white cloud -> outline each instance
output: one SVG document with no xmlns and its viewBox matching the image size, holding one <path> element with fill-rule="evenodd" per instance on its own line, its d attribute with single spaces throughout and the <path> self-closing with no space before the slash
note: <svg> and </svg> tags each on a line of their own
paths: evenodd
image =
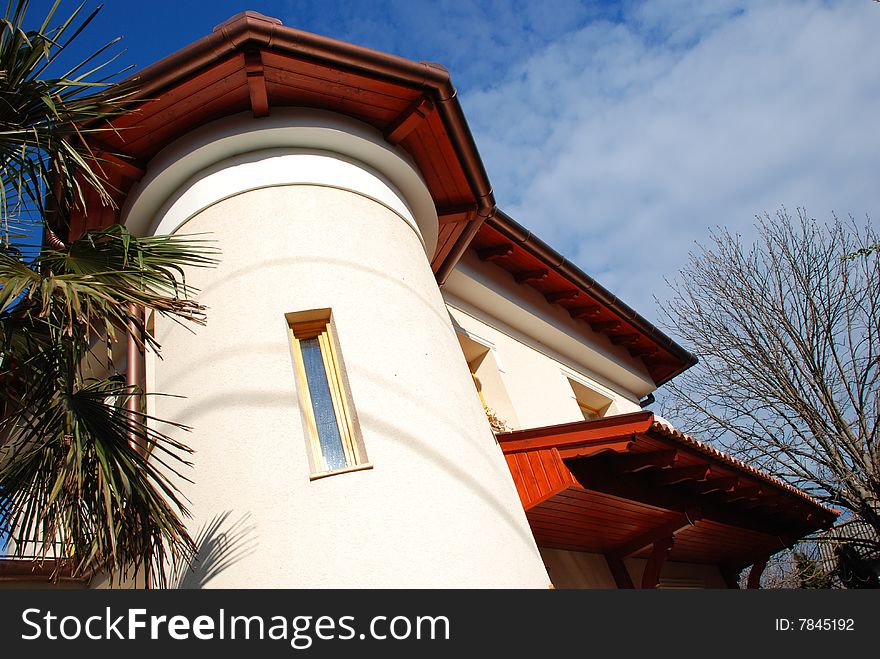
<svg viewBox="0 0 880 659">
<path fill-rule="evenodd" d="M 601 3 L 592 3 L 581 0 L 420 0 L 384 0 L 380 2 L 361 0 L 324 0 L 317 2 L 302 0 L 287 0 L 283 14 L 284 23 L 376 49 L 414 59 L 440 62 L 449 68 L 457 85 L 468 87 L 490 78 L 508 67 L 512 59 L 542 47 L 560 35 L 581 25 L 587 20 L 607 13 Z"/>
<path fill-rule="evenodd" d="M 880 157 L 880 79 L 875 68 L 880 59 L 880 6 L 873 3 L 825 3 L 816 1 L 713 3 L 667 0 L 630 6 L 618 22 L 593 21 L 527 53 L 478 89 L 466 89 L 461 98 L 501 206 L 650 319 L 656 316 L 651 295 L 664 296 L 663 277 L 674 276 L 695 241 L 705 237 L 709 226 L 722 225 L 747 233 L 755 213 L 803 205 L 815 217 L 826 218 L 830 213 L 878 216 Z"/>
</svg>

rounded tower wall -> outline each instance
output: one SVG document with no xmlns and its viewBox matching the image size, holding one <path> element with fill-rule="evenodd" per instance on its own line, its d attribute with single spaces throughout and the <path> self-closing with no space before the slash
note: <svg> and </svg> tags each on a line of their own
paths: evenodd
<svg viewBox="0 0 880 659">
<path fill-rule="evenodd" d="M 147 389 L 179 397 L 150 397 L 153 415 L 193 427 L 191 434 L 168 429 L 195 450 L 184 489 L 193 515 L 189 528 L 194 537 L 214 520 L 223 519 L 217 531 L 228 548 L 229 564 L 203 584 L 212 587 L 547 587 L 548 579 L 506 465 L 486 421 L 428 260 L 436 240 L 436 214 L 425 203 L 426 190 L 415 168 L 365 127 L 352 133 L 355 153 L 343 151 L 352 122 L 342 119 L 330 144 L 310 141 L 265 147 L 261 139 L 240 140 L 226 122 L 217 139 L 235 145 L 236 153 L 215 146 L 206 129 L 187 144 L 168 147 L 176 157 L 160 158 L 126 208 L 140 230 L 207 235 L 222 251 L 218 268 L 188 270 L 187 282 L 200 290 L 197 299 L 208 307 L 208 324 L 193 331 L 161 317 L 155 320 L 155 335 L 162 347 L 162 360 L 148 360 Z M 363 464 L 318 478 L 310 453 L 308 415 L 302 399 L 289 323 L 291 314 L 329 308 L 340 374 Z M 333 123 L 323 112 L 323 131 Z M 207 162 L 206 149 L 220 160 Z"/>
</svg>

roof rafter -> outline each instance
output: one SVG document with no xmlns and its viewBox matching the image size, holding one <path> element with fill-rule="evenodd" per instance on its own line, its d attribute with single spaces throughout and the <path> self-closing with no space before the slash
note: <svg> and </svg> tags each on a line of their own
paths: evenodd
<svg viewBox="0 0 880 659">
<path fill-rule="evenodd" d="M 647 531 L 633 538 L 608 553 L 615 557 L 624 558 L 634 555 L 648 546 L 662 541 L 667 538 L 671 539 L 675 534 L 683 529 L 696 524 L 702 517 L 701 511 L 697 508 L 691 508 L 658 526 Z"/>
<path fill-rule="evenodd" d="M 252 113 L 255 118 L 269 116 L 269 103 L 261 51 L 257 49 L 249 49 L 244 52 L 244 59 L 250 102 Z"/>
</svg>

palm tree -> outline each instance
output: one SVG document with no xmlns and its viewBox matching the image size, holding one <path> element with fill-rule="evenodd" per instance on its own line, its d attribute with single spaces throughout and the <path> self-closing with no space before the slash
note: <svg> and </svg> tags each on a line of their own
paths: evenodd
<svg viewBox="0 0 880 659">
<path fill-rule="evenodd" d="M 25 29 L 26 0 L 9 1 L 0 36 L 0 175 L 2 179 L 0 257 L 0 535 L 9 534 L 13 557 L 34 554 L 81 577 L 102 569 L 116 575 L 137 573 L 152 575 L 158 585 L 166 583 L 170 562 L 190 559 L 195 546 L 182 521 L 188 513 L 174 482 L 187 464 L 188 447 L 153 428 L 158 425 L 144 413 L 141 392 L 113 370 L 113 345 L 131 339 L 140 348 L 160 349 L 144 326 L 144 310 L 198 323 L 204 321 L 204 308 L 193 300 L 183 277 L 185 268 L 213 265 L 212 249 L 200 240 L 177 236 L 135 237 L 119 224 L 68 241 L 66 217 L 74 206 L 85 207 L 86 190 L 96 190 L 104 204 L 113 204 L 101 161 L 90 152 L 84 137 L 87 132 L 109 130 L 106 119 L 125 109 L 125 90 L 104 77 L 109 44 L 63 74 L 48 76 L 61 65 L 60 57 L 96 14 L 82 15 L 82 5 L 54 28 L 57 1 L 38 29 Z M 41 228 L 43 241 L 37 255 L 27 249 L 27 235 Z"/>
</svg>

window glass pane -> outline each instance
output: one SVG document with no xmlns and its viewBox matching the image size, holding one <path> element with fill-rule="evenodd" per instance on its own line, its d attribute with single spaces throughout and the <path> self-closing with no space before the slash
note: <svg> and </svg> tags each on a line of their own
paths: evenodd
<svg viewBox="0 0 880 659">
<path fill-rule="evenodd" d="M 344 468 L 347 466 L 341 439 L 339 433 L 337 422 L 320 348 L 319 342 L 317 338 L 299 340 L 306 376 L 321 448 L 327 468 L 331 470 Z"/>
</svg>

